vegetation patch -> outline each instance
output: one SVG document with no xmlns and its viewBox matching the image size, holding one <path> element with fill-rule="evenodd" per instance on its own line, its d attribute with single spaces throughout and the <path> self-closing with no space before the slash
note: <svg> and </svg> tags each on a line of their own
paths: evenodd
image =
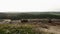
<svg viewBox="0 0 60 34">
<path fill-rule="evenodd" d="M 46 33 L 47 34 L 47 32 L 40 31 L 38 32 L 37 30 L 36 32 L 34 28 L 37 28 L 35 26 L 37 25 L 27 24 L 0 24 L 0 34 L 45 34 Z M 48 34 L 50 34 L 49 32 Z M 34 30 L 33 31 L 33 29 L 34 29 Z"/>
</svg>

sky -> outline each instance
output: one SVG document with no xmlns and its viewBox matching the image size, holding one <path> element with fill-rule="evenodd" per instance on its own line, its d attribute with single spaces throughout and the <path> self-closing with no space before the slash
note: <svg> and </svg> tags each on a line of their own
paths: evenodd
<svg viewBox="0 0 60 34">
<path fill-rule="evenodd" d="M 47 11 L 48 13 L 48 11 L 53 12 L 51 11 L 55 12 L 53 11 L 58 11 L 59 13 L 60 9 L 60 0 L 0 0 L 0 12 L 43 12 Z"/>
</svg>

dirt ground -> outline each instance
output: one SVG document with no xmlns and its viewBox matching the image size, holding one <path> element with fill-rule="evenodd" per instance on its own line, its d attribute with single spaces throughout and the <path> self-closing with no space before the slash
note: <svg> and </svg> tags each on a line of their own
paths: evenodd
<svg viewBox="0 0 60 34">
<path fill-rule="evenodd" d="M 39 31 L 47 32 L 48 34 L 48 32 L 52 34 L 60 34 L 60 25 L 56 25 L 55 23 L 55 25 L 51 23 L 41 23 L 40 22 L 39 27 L 36 28 L 38 32 Z"/>
</svg>

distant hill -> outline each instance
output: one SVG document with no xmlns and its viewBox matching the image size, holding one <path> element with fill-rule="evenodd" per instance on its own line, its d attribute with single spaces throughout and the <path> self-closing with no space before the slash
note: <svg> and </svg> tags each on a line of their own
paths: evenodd
<svg viewBox="0 0 60 34">
<path fill-rule="evenodd" d="M 41 14 L 53 14 L 57 15 L 55 14 L 60 15 L 60 12 L 26 12 L 29 14 L 36 14 L 34 15 L 38 14 L 36 15 Z"/>
<path fill-rule="evenodd" d="M 32 19 L 35 18 L 33 19 L 38 18 L 53 18 L 60 19 L 60 12 L 28 12 L 24 13 L 0 13 L 0 19 Z"/>
</svg>

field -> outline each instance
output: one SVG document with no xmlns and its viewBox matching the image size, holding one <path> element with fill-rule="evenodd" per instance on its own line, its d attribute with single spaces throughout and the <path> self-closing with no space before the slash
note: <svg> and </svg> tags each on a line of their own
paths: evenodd
<svg viewBox="0 0 60 34">
<path fill-rule="evenodd" d="M 60 34 L 59 24 L 58 26 L 51 25 L 51 24 L 39 23 L 22 23 L 24 24 L 20 23 L 22 24 L 0 24 L 0 34 Z"/>
</svg>

